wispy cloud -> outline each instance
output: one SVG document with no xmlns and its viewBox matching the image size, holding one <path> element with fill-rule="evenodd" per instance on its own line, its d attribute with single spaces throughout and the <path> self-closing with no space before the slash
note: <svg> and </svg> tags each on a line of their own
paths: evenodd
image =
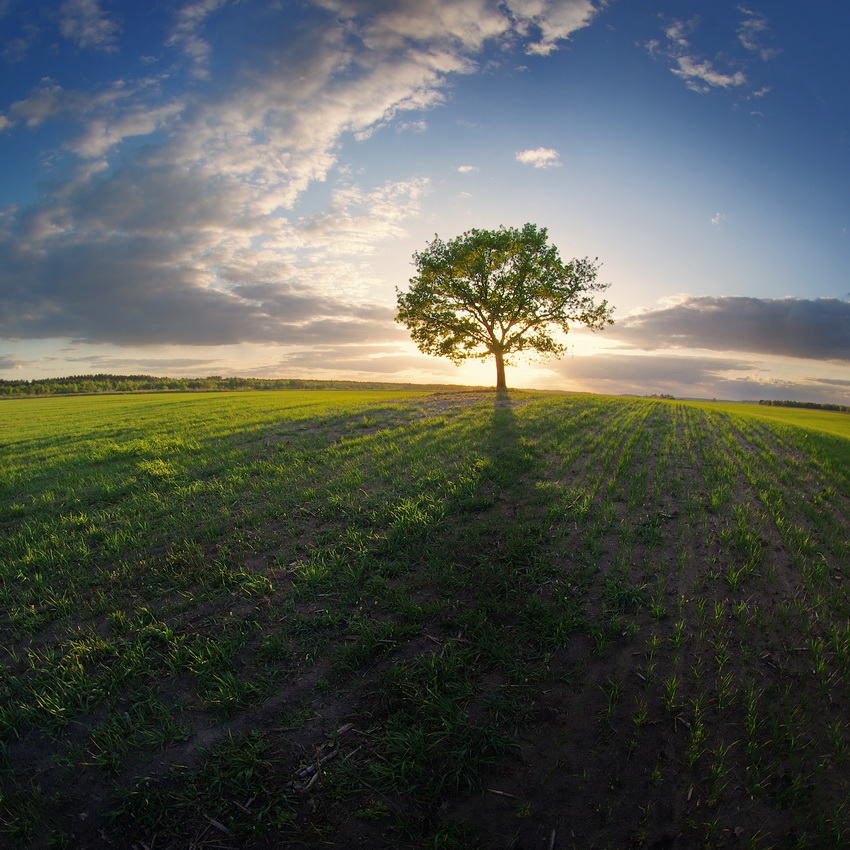
<svg viewBox="0 0 850 850">
<path fill-rule="evenodd" d="M 737 10 L 743 14 L 744 18 L 738 28 L 738 40 L 746 49 L 756 54 L 764 61 L 768 61 L 778 55 L 779 50 L 768 46 L 763 42 L 770 37 L 770 27 L 767 20 L 763 15 L 739 5 Z"/>
<path fill-rule="evenodd" d="M 209 62 L 212 49 L 211 44 L 197 34 L 209 16 L 227 4 L 228 0 L 196 0 L 181 7 L 177 13 L 174 31 L 166 43 L 169 46 L 179 46 L 192 63 L 192 72 L 195 77 L 205 79 L 209 76 Z"/>
<path fill-rule="evenodd" d="M 5 116 L 8 126 L 20 125 L 29 129 L 37 128 L 49 122 L 65 122 L 71 134 L 65 145 L 69 151 L 83 157 L 98 157 L 127 138 L 136 135 L 150 135 L 179 113 L 182 107 L 182 103 L 159 100 L 161 93 L 156 78 L 148 78 L 130 82 L 118 80 L 93 92 L 87 92 L 64 88 L 51 78 L 44 78 L 24 98 L 14 101 L 9 107 Z"/>
<path fill-rule="evenodd" d="M 751 95 L 763 95 L 768 89 L 763 87 L 757 92 L 752 92 L 748 75 L 746 71 L 750 55 L 754 52 L 764 59 L 776 54 L 759 47 L 760 39 L 768 30 L 766 19 L 741 7 L 737 7 L 746 17 L 736 31 L 737 40 L 748 52 L 737 57 L 728 49 L 709 58 L 693 44 L 699 33 L 701 22 L 698 17 L 670 20 L 663 26 L 664 40 L 654 39 L 645 44 L 647 51 L 653 56 L 666 62 L 672 62 L 671 72 L 683 80 L 689 89 L 701 93 L 707 93 L 714 89 L 741 89 Z"/>
<path fill-rule="evenodd" d="M 310 348 L 285 354 L 276 365 L 279 370 L 284 370 L 290 374 L 321 377 L 344 376 L 355 380 L 379 374 L 392 375 L 396 380 L 404 378 L 405 371 L 421 379 L 422 360 L 417 354 L 399 354 L 397 347 L 361 345 L 352 348 L 318 345 Z M 447 361 L 436 360 L 429 365 L 430 370 L 444 379 L 454 377 L 455 367 Z"/>
<path fill-rule="evenodd" d="M 98 355 L 66 356 L 66 360 L 71 363 L 77 363 L 95 373 L 130 373 L 135 374 L 144 373 L 158 376 L 165 375 L 186 375 L 195 376 L 212 371 L 217 371 L 223 361 L 209 358 L 160 357 L 146 358 Z"/>
<path fill-rule="evenodd" d="M 0 57 L 9 64 L 14 64 L 22 61 L 33 44 L 37 39 L 38 35 L 38 31 L 35 27 L 29 26 L 27 34 L 5 40 L 0 51 Z"/>
<path fill-rule="evenodd" d="M 735 296 L 698 296 L 684 295 L 669 299 L 660 306 L 622 319 L 605 336 L 633 348 L 651 351 L 669 349 L 699 349 L 723 352 L 741 352 L 825 361 L 850 362 L 850 303 L 832 298 L 811 299 L 795 298 L 765 299 Z"/>
<path fill-rule="evenodd" d="M 90 48 L 108 52 L 118 51 L 117 38 L 120 27 L 100 7 L 99 0 L 67 0 L 61 6 L 59 12 L 59 27 L 63 36 L 82 48 Z"/>
<path fill-rule="evenodd" d="M 731 74 L 725 74 L 717 71 L 709 61 L 699 61 L 691 56 L 680 56 L 675 59 L 679 67 L 671 71 L 685 80 L 689 88 L 701 92 L 706 92 L 712 87 L 724 88 L 741 86 L 747 81 L 744 72 L 738 71 Z"/>
<path fill-rule="evenodd" d="M 15 355 L 0 355 L 0 371 L 20 369 L 23 365 L 23 361 L 19 360 Z"/>
<path fill-rule="evenodd" d="M 518 162 L 531 165 L 535 168 L 539 168 L 560 167 L 562 164 L 560 160 L 558 151 L 554 149 L 539 147 L 539 148 L 520 151 L 515 154 L 515 158 Z"/>
<path fill-rule="evenodd" d="M 427 121 L 420 119 L 419 120 L 403 122 L 399 123 L 396 128 L 396 132 L 410 132 L 421 133 L 427 131 L 428 128 Z"/>
</svg>

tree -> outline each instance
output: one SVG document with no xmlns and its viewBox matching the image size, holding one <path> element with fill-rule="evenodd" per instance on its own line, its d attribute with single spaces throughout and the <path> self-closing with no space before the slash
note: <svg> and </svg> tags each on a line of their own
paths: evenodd
<svg viewBox="0 0 850 850">
<path fill-rule="evenodd" d="M 446 243 L 437 236 L 423 252 L 413 254 L 418 274 L 411 279 L 409 292 L 397 291 L 398 314 L 395 320 L 406 325 L 422 353 L 448 357 L 456 365 L 469 358 L 496 358 L 497 390 L 506 389 L 505 368 L 513 356 L 527 351 L 556 356 L 566 351 L 566 346 L 553 335 L 559 331 L 567 334 L 571 321 L 598 330 L 613 322 L 607 300 L 595 304 L 594 295 L 609 286 L 596 281 L 598 266 L 587 258 L 563 263 L 556 247 L 548 245 L 546 229 L 527 223 L 522 229 L 502 227 L 493 231 L 473 229 Z"/>
</svg>

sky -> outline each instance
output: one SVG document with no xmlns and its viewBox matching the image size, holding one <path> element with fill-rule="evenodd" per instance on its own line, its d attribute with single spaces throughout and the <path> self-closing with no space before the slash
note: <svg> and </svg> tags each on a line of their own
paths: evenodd
<svg viewBox="0 0 850 850">
<path fill-rule="evenodd" d="M 27 379 L 96 373 L 184 376 L 229 375 L 493 385 L 494 363 L 471 361 L 461 366 L 419 353 L 396 318 L 396 289 L 405 290 L 415 269 L 411 258 L 438 235 L 446 241 L 472 228 L 544 226 L 563 259 L 597 257 L 616 323 L 600 332 L 571 328 L 564 358 L 521 360 L 507 370 L 510 386 L 589 392 L 746 400 L 773 398 L 850 404 L 850 58 L 845 45 L 850 5 L 831 0 L 735 2 L 722 0 L 359 0 L 0 0 L 0 379 Z"/>
</svg>

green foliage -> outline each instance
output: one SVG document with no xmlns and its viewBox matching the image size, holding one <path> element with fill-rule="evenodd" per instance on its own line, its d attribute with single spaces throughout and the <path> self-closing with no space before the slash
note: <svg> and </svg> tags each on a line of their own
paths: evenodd
<svg viewBox="0 0 850 850">
<path fill-rule="evenodd" d="M 283 378 L 259 378 L 210 376 L 203 378 L 179 378 L 133 375 L 94 374 L 90 375 L 59 377 L 47 379 L 0 379 L 0 396 L 38 396 L 62 394 L 81 394 L 180 391 L 306 390 L 376 390 L 439 389 L 442 385 L 419 385 L 391 382 L 368 382 Z"/>
<path fill-rule="evenodd" d="M 547 245 L 547 230 L 528 223 L 521 229 L 503 227 L 494 231 L 472 229 L 447 243 L 436 237 L 426 250 L 413 256 L 418 270 L 407 293 L 397 292 L 398 310 L 397 321 L 407 326 L 422 352 L 448 358 L 456 364 L 466 359 L 496 357 L 498 388 L 504 388 L 504 366 L 512 356 L 531 351 L 547 355 L 560 355 L 566 348 L 554 333 L 567 333 L 572 322 L 597 330 L 613 322 L 608 302 L 595 303 L 594 294 L 608 287 L 596 281 L 597 265 L 586 258 L 563 263 L 556 247 Z"/>
</svg>

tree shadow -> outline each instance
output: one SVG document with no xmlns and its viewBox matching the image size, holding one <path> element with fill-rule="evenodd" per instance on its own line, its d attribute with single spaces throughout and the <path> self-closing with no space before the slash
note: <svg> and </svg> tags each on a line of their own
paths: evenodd
<svg viewBox="0 0 850 850">
<path fill-rule="evenodd" d="M 533 467 L 533 457 L 527 445 L 522 442 L 519 426 L 513 408 L 515 404 L 507 390 L 497 390 L 495 398 L 487 451 L 492 463 L 492 474 L 496 483 L 503 491 L 515 488 L 523 476 Z"/>
</svg>

